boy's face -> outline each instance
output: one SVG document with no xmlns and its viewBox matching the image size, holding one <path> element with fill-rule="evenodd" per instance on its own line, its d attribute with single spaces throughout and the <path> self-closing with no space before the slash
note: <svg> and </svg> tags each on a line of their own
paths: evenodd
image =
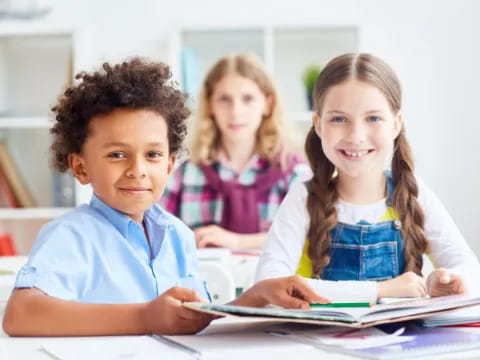
<svg viewBox="0 0 480 360">
<path fill-rule="evenodd" d="M 171 172 L 175 160 L 174 156 L 169 154 L 168 132 L 166 120 L 158 113 L 148 110 L 117 109 L 109 114 L 93 118 L 89 125 L 89 133 L 83 147 L 82 153 L 71 154 L 69 158 L 70 166 L 76 178 L 83 184 L 91 184 L 96 195 L 109 206 L 126 214 L 139 223 L 143 222 L 143 215 L 145 211 L 158 201 L 164 190 L 168 176 Z"/>
</svg>

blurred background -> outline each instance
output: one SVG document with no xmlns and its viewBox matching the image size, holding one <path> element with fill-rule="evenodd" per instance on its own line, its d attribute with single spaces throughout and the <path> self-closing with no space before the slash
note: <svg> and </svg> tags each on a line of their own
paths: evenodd
<svg viewBox="0 0 480 360">
<path fill-rule="evenodd" d="M 477 254 L 480 255 L 480 223 L 475 214 L 480 214 L 480 152 L 478 148 L 480 101 L 480 21 L 480 3 L 476 1 L 415 0 L 393 1 L 378 0 L 296 1 L 247 0 L 239 1 L 222 0 L 128 1 L 99 0 L 67 1 L 4 1 L 0 2 L 0 178 L 0 233 L 12 239 L 19 253 L 27 254 L 40 225 L 73 207 L 89 200 L 89 190 L 76 185 L 69 176 L 54 173 L 48 166 L 49 126 L 49 109 L 64 86 L 72 82 L 75 72 L 97 68 L 105 61 L 117 62 L 136 54 L 171 64 L 174 77 L 186 92 L 191 93 L 193 106 L 204 72 L 220 56 L 232 51 L 252 51 L 262 58 L 278 85 L 289 121 L 304 135 L 311 124 L 311 114 L 307 98 L 308 74 L 335 56 L 347 52 L 370 52 L 386 60 L 397 72 L 403 87 L 403 109 L 407 132 L 415 154 L 418 174 L 438 195 Z"/>
</svg>

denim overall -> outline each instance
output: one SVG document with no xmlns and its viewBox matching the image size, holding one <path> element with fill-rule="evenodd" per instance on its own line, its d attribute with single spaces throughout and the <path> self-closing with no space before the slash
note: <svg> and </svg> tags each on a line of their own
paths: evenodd
<svg viewBox="0 0 480 360">
<path fill-rule="evenodd" d="M 399 275 L 404 272 L 403 245 L 401 234 L 401 224 L 395 211 L 391 206 L 393 191 L 393 182 L 390 173 L 386 173 L 387 181 L 387 212 L 377 224 L 370 224 L 364 220 L 354 225 L 339 222 L 331 231 L 332 244 L 329 250 L 331 259 L 329 264 L 323 269 L 320 278 L 324 280 L 383 280 L 390 279 Z M 312 277 L 311 261 L 308 255 L 308 240 L 304 247 L 302 256 L 297 269 L 297 274 L 307 277 Z"/>
</svg>

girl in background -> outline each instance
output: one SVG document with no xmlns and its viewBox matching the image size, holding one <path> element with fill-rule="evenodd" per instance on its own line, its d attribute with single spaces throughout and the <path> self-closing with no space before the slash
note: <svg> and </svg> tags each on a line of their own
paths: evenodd
<svg viewBox="0 0 480 360">
<path fill-rule="evenodd" d="M 274 215 L 292 182 L 308 178 L 311 172 L 300 156 L 292 151 L 287 143 L 281 108 L 276 89 L 260 61 L 253 54 L 240 53 L 227 55 L 216 62 L 206 76 L 201 91 L 189 159 L 178 167 L 171 178 L 161 202 L 168 211 L 178 216 L 189 226 L 194 229 L 198 247 L 224 247 L 232 249 L 250 249 L 261 248 Z"/>
<path fill-rule="evenodd" d="M 305 148 L 313 173 L 313 178 L 307 182 L 295 184 L 287 195 L 276 216 L 257 270 L 257 281 L 296 273 L 309 279 L 310 285 L 325 296 L 337 301 L 374 301 L 384 297 L 409 297 L 436 296 L 462 293 L 473 288 L 480 270 L 477 260 L 444 207 L 430 189 L 415 177 L 411 150 L 406 138 L 401 111 L 401 91 L 399 81 L 391 68 L 382 60 L 367 54 L 347 54 L 333 59 L 318 77 L 314 92 L 315 112 L 312 126 L 306 140 Z M 424 253 L 428 254 L 436 268 L 425 281 L 421 274 Z"/>
</svg>

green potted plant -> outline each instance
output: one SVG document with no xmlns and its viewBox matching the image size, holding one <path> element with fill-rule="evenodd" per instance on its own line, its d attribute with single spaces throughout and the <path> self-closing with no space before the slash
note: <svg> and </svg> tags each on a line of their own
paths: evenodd
<svg viewBox="0 0 480 360">
<path fill-rule="evenodd" d="M 323 66 L 315 64 L 307 66 L 303 72 L 302 78 L 306 91 L 309 110 L 313 110 L 313 92 L 315 85 L 315 83 L 319 75 L 323 68 Z"/>
</svg>

